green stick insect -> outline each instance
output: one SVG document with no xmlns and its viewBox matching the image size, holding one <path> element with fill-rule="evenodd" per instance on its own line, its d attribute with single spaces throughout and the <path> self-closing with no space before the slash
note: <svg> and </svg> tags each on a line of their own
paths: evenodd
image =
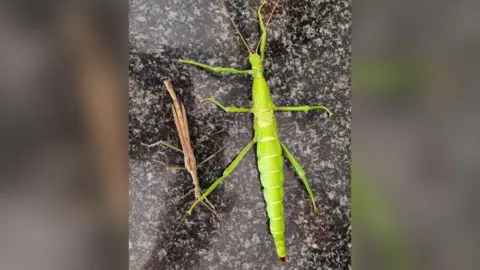
<svg viewBox="0 0 480 270">
<path fill-rule="evenodd" d="M 187 212 L 190 216 L 196 204 L 202 201 L 226 178 L 231 174 L 254 144 L 257 144 L 258 167 L 269 219 L 270 230 L 274 240 L 277 254 L 282 264 L 286 262 L 285 232 L 283 199 L 284 195 L 283 183 L 284 179 L 283 170 L 283 153 L 293 165 L 303 182 L 313 205 L 314 211 L 317 211 L 315 199 L 304 172 L 301 166 L 284 144 L 279 140 L 278 131 L 274 113 L 278 111 L 304 111 L 324 109 L 331 118 L 332 112 L 322 105 L 314 106 L 276 107 L 273 103 L 266 80 L 263 75 L 263 64 L 267 37 L 266 26 L 262 17 L 261 11 L 268 1 L 263 1 L 258 9 L 258 15 L 261 32 L 260 40 L 254 53 L 250 48 L 229 14 L 229 18 L 249 52 L 250 70 L 239 70 L 234 68 L 214 67 L 193 61 L 180 59 L 181 63 L 189 64 L 215 72 L 222 72 L 240 74 L 248 74 L 253 76 L 253 108 L 226 107 L 212 97 L 201 100 L 211 102 L 227 112 L 250 113 L 254 114 L 254 138 L 245 146 L 234 160 L 224 171 L 222 176 L 215 181 L 191 207 Z M 267 22 L 268 25 L 279 0 L 275 4 Z"/>
</svg>

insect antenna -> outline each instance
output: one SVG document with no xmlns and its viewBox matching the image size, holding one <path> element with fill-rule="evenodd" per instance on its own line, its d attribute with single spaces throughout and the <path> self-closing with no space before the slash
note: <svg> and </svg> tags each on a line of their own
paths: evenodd
<svg viewBox="0 0 480 270">
<path fill-rule="evenodd" d="M 280 1 L 281 0 L 277 0 L 273 8 L 271 13 L 270 13 L 269 17 L 265 26 L 265 28 L 268 28 L 268 26 L 273 16 L 273 14 Z M 259 48 L 261 42 L 260 39 L 256 47 L 255 51 L 257 52 Z M 262 4 L 263 5 L 267 3 L 265 0 Z"/>
<path fill-rule="evenodd" d="M 226 6 L 224 1 L 222 1 L 223 6 L 230 20 L 234 27 L 235 27 L 236 31 L 239 35 L 249 52 L 249 54 L 253 54 L 253 53 L 248 45 L 248 44 L 245 39 L 240 32 L 232 17 L 228 11 L 227 7 Z"/>
<path fill-rule="evenodd" d="M 266 24 L 266 26 L 267 28 L 273 16 L 273 14 L 280 1 L 281 0 L 277 0 L 277 2 L 276 2 L 272 11 L 273 12 L 271 12 Z"/>
</svg>

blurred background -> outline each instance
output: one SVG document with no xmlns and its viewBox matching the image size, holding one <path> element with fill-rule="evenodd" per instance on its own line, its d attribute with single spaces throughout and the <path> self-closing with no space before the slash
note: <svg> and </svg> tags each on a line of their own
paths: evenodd
<svg viewBox="0 0 480 270">
<path fill-rule="evenodd" d="M 127 87 L 128 83 L 127 62 L 128 3 L 115 1 L 22 1 L 1 1 L 0 6 L 0 243 L 0 269 L 36 269 L 40 270 L 67 269 L 126 269 L 128 264 L 128 178 Z"/>
<path fill-rule="evenodd" d="M 476 256 L 479 251 L 477 206 L 480 154 L 479 150 L 480 126 L 477 118 L 480 112 L 480 85 L 477 50 L 480 44 L 480 2 L 467 0 L 455 1 L 383 1 L 368 0 L 354 2 L 353 39 L 353 101 L 354 113 L 352 141 L 353 145 L 352 190 L 353 250 L 353 269 L 477 269 Z"/>
</svg>

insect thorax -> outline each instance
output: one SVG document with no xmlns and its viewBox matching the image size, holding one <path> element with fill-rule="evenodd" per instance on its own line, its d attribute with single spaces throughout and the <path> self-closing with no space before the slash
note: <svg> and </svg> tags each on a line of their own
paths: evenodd
<svg viewBox="0 0 480 270">
<path fill-rule="evenodd" d="M 252 54 L 249 58 L 249 61 L 251 65 L 252 69 L 252 76 L 255 78 L 259 78 L 263 77 L 263 64 L 260 55 L 256 54 Z"/>
</svg>

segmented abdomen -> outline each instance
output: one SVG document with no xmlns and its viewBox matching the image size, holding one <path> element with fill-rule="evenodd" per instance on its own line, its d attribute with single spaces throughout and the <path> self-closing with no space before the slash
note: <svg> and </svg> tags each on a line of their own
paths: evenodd
<svg viewBox="0 0 480 270">
<path fill-rule="evenodd" d="M 270 230 L 274 239 L 277 253 L 280 258 L 286 258 L 286 253 L 284 234 L 285 230 L 284 217 L 283 196 L 284 198 L 283 181 L 284 177 L 283 172 L 283 162 L 281 145 L 277 135 L 275 122 L 271 125 L 257 129 L 257 149 L 258 167 L 260 174 L 260 178 L 267 207 L 267 210 L 270 222 Z"/>
</svg>

